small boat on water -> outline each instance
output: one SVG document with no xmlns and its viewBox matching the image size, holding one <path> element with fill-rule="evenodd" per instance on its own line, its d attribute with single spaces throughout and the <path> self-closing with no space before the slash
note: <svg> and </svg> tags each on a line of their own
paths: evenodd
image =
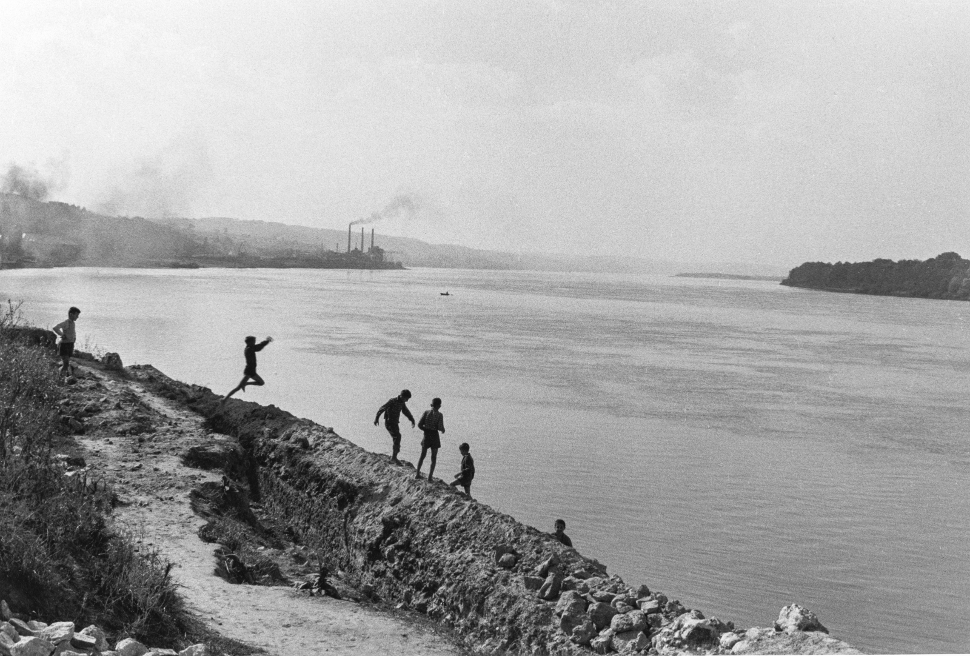
<svg viewBox="0 0 970 656">
<path fill-rule="evenodd" d="M 445 292 L 440 293 L 440 295 L 445 296 L 450 296 L 450 292 L 447 291 Z"/>
</svg>

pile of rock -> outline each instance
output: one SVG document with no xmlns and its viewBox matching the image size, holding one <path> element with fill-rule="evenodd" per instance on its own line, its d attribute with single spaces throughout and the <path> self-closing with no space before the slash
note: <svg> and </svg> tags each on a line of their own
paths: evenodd
<svg viewBox="0 0 970 656">
<path fill-rule="evenodd" d="M 0 601 L 0 616 L 3 620 L 0 624 L 0 656 L 211 656 L 204 644 L 192 645 L 179 652 L 171 649 L 150 648 L 131 638 L 119 639 L 112 650 L 103 630 L 93 624 L 77 632 L 74 623 L 68 621 L 49 624 L 37 621 L 24 621 L 13 614 L 5 601 Z"/>
</svg>

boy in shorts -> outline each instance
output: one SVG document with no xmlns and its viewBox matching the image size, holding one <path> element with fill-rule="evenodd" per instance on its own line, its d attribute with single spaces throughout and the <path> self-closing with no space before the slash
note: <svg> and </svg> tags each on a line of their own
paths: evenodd
<svg viewBox="0 0 970 656">
<path fill-rule="evenodd" d="M 454 487 L 461 486 L 464 490 L 466 495 L 470 496 L 470 486 L 475 474 L 474 460 L 470 454 L 470 446 L 466 443 L 462 443 L 459 447 L 460 453 L 462 454 L 461 471 L 455 475 L 455 479 L 450 485 Z"/>
<path fill-rule="evenodd" d="M 431 482 L 435 468 L 437 452 L 440 447 L 440 440 L 439 431 L 444 434 L 443 416 L 440 409 L 442 403 L 440 398 L 433 398 L 431 405 L 431 409 L 424 412 L 418 423 L 418 428 L 423 431 L 422 450 L 417 466 L 416 478 L 421 478 L 421 468 L 427 453 L 431 450 L 431 455 L 428 476 L 428 481 Z"/>
<path fill-rule="evenodd" d="M 69 308 L 68 319 L 54 326 L 52 330 L 60 339 L 59 350 L 59 354 L 62 360 L 62 365 L 61 372 L 66 376 L 71 376 L 71 368 L 70 361 L 74 351 L 76 336 L 75 321 L 79 318 L 80 310 L 76 307 Z"/>
<path fill-rule="evenodd" d="M 244 341 L 246 345 L 244 352 L 246 363 L 243 377 L 238 385 L 225 396 L 223 401 L 228 400 L 235 392 L 240 390 L 244 392 L 247 385 L 252 385 L 261 386 L 265 384 L 263 380 L 258 374 L 256 370 L 256 353 L 273 341 L 272 337 L 267 337 L 264 341 L 257 344 L 255 336 L 247 336 Z"/>
</svg>

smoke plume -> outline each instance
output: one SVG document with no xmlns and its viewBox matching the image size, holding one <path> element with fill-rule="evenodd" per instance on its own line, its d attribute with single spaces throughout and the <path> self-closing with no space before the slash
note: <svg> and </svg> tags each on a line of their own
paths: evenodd
<svg viewBox="0 0 970 656">
<path fill-rule="evenodd" d="M 37 170 L 32 168 L 27 168 L 11 163 L 6 173 L 0 179 L 0 191 L 15 194 L 43 202 L 48 198 L 52 185 L 51 180 L 43 178 Z"/>
<path fill-rule="evenodd" d="M 421 201 L 417 196 L 410 194 L 396 195 L 380 212 L 375 212 L 368 217 L 353 221 L 350 225 L 358 225 L 375 223 L 384 220 L 389 219 L 402 218 L 406 220 L 414 218 L 421 207 Z"/>
</svg>

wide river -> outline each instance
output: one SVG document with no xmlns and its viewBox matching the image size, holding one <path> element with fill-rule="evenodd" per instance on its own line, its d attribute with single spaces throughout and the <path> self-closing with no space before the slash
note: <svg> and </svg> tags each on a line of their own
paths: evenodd
<svg viewBox="0 0 970 656">
<path fill-rule="evenodd" d="M 239 397 L 277 406 L 328 426 L 366 448 L 387 454 L 391 441 L 372 421 L 379 405 L 407 386 L 415 415 L 440 395 L 447 428 L 436 472 L 449 479 L 459 465 L 458 442 L 470 442 L 478 471 L 472 490 L 477 499 L 545 531 L 561 516 L 576 547 L 634 584 L 644 583 L 691 607 L 743 626 L 770 626 L 783 606 L 795 602 L 814 610 L 832 633 L 861 649 L 883 653 L 970 652 L 970 439 L 970 303 L 832 294 L 785 288 L 774 283 L 643 276 L 442 270 L 378 272 L 303 270 L 177 270 L 60 269 L 0 271 L 0 298 L 21 300 L 28 321 L 48 328 L 65 318 L 68 305 L 79 305 L 78 346 L 121 353 L 125 364 L 150 363 L 175 378 L 227 392 L 242 376 L 244 335 L 276 338 L 258 357 L 265 384 Z M 415 463 L 419 452 L 419 433 L 406 426 L 402 456 Z"/>
</svg>

